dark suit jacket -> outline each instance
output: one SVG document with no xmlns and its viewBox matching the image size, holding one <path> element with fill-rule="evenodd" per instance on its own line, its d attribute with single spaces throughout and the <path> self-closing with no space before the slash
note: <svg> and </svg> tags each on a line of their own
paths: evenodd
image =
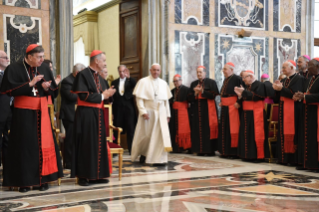
<svg viewBox="0 0 319 212">
<path fill-rule="evenodd" d="M 133 91 L 135 87 L 136 83 L 136 81 L 135 79 L 131 77 L 126 79 L 124 87 L 124 95 L 122 96 L 120 95 L 119 86 L 120 80 L 119 78 L 113 81 L 112 84 L 116 90 L 116 92 L 113 97 L 114 101 L 113 106 L 113 114 L 116 115 L 118 111 L 119 108 L 124 106 L 132 108 L 135 110 L 134 104 Z"/>
<path fill-rule="evenodd" d="M 60 91 L 61 97 L 62 103 L 61 101 L 60 115 L 60 119 L 65 119 L 69 121 L 74 121 L 75 111 L 75 105 L 77 102 L 77 94 L 71 93 L 71 91 L 75 78 L 72 73 L 70 75 L 63 79 L 61 85 Z"/>
<path fill-rule="evenodd" d="M 10 103 L 11 97 L 9 95 L 5 94 L 0 94 L 0 122 L 7 120 L 8 117 L 11 113 Z M 3 75 L 0 74 L 0 86 L 1 88 L 2 78 L 3 80 Z"/>
</svg>

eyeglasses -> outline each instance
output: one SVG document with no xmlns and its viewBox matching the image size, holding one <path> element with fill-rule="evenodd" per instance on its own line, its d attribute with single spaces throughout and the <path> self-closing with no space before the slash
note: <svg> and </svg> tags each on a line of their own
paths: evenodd
<svg viewBox="0 0 319 212">
<path fill-rule="evenodd" d="M 33 56 L 36 57 L 38 59 L 42 59 L 43 58 L 44 60 L 45 56 L 45 55 L 41 56 Z"/>
<path fill-rule="evenodd" d="M 1 58 L 6 60 L 10 59 L 7 57 L 0 57 Z"/>
</svg>

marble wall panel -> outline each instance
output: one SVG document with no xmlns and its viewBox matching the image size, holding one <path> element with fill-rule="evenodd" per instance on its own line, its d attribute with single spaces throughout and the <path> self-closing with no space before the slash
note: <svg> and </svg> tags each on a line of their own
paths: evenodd
<svg viewBox="0 0 319 212">
<path fill-rule="evenodd" d="M 278 78 L 281 73 L 281 69 L 284 62 L 288 60 L 298 61 L 297 60 L 298 58 L 301 54 L 301 41 L 298 39 L 290 39 L 278 38 L 274 38 L 274 61 L 273 78 L 274 80 Z"/>
<path fill-rule="evenodd" d="M 234 73 L 239 75 L 241 71 L 246 70 L 250 70 L 254 71 L 257 78 L 260 79 L 261 75 L 269 72 L 269 56 L 268 52 L 269 44 L 269 38 L 264 37 L 260 37 L 240 38 L 231 35 L 215 34 L 215 78 L 219 88 L 221 87 L 223 80 L 222 68 L 227 62 L 231 62 L 235 64 L 235 68 Z"/>
<path fill-rule="evenodd" d="M 274 16 L 273 21 L 273 25 L 274 31 L 293 32 L 301 33 L 301 18 L 302 4 L 302 0 L 274 0 L 273 10 Z"/>
<path fill-rule="evenodd" d="M 26 49 L 29 44 L 36 43 L 42 46 L 42 35 L 41 18 L 26 16 L 3 14 L 4 24 L 4 36 L 5 52 L 9 55 L 11 62 L 16 62 L 23 59 Z"/>
<path fill-rule="evenodd" d="M 196 68 L 201 65 L 205 65 L 207 73 L 209 70 L 209 34 L 207 33 L 190 32 L 184 31 L 175 31 L 175 44 L 174 48 L 175 52 L 175 70 L 176 74 L 180 74 L 183 80 L 183 84 L 189 86 L 193 81 L 197 79 Z M 209 75 L 209 73 L 206 74 Z"/>
<path fill-rule="evenodd" d="M 221 27 L 244 28 L 248 28 L 260 30 L 268 30 L 268 0 L 215 0 L 215 6 L 216 10 L 215 12 L 216 16 L 215 20 L 216 26 Z"/>
<path fill-rule="evenodd" d="M 1 0 L 3 1 L 3 5 L 13 6 L 18 7 L 30 8 L 35 9 L 40 9 L 41 7 L 41 0 Z"/>
<path fill-rule="evenodd" d="M 200 25 L 209 26 L 209 7 L 210 3 L 209 0 L 176 0 L 175 3 L 175 23 L 183 24 L 196 25 Z"/>
</svg>

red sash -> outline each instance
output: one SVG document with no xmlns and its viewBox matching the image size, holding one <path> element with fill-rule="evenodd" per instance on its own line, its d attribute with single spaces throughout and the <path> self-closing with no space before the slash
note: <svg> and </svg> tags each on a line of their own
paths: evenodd
<svg viewBox="0 0 319 212">
<path fill-rule="evenodd" d="M 317 107 L 317 135 L 318 149 L 318 163 L 319 161 L 319 103 L 311 103 L 308 105 L 316 105 Z M 304 98 L 304 104 L 307 104 L 305 100 Z"/>
<path fill-rule="evenodd" d="M 53 139 L 52 127 L 48 110 L 48 106 L 47 97 L 38 97 L 20 96 L 16 96 L 14 102 L 14 108 L 33 110 L 41 110 L 41 139 L 42 159 L 43 157 L 42 166 L 42 171 L 41 175 L 46 176 L 58 172 L 56 153 L 54 140 Z"/>
<path fill-rule="evenodd" d="M 243 110 L 248 111 L 253 111 L 254 119 L 254 125 L 255 139 L 257 150 L 257 155 L 258 159 L 263 159 L 264 157 L 264 142 L 265 138 L 264 125 L 264 117 L 263 113 L 264 109 L 264 101 L 260 100 L 262 101 L 243 101 Z"/>
<path fill-rule="evenodd" d="M 201 92 L 196 99 L 207 99 L 208 109 L 209 124 L 210 128 L 210 139 L 217 139 L 218 137 L 218 116 L 217 116 L 215 100 L 211 99 L 208 99 L 204 97 L 203 98 Z"/>
<path fill-rule="evenodd" d="M 110 135 L 109 134 L 109 127 L 108 112 L 107 108 L 104 108 L 104 104 L 103 101 L 100 103 L 92 103 L 84 101 L 78 98 L 77 102 L 78 106 L 89 107 L 98 108 L 103 110 L 104 114 L 104 119 L 106 136 Z M 108 152 L 109 168 L 109 172 L 112 173 L 112 164 L 110 148 L 108 142 L 106 142 L 107 152 Z"/>
<path fill-rule="evenodd" d="M 237 97 L 222 97 L 221 100 L 222 106 L 228 106 L 229 112 L 230 131 L 231 135 L 231 146 L 232 148 L 236 148 L 238 147 L 239 131 L 240 122 L 239 117 L 239 113 L 237 107 L 236 109 L 234 105 L 237 101 Z"/>
<path fill-rule="evenodd" d="M 49 106 L 51 104 L 53 104 L 52 97 L 50 96 L 48 96 L 48 102 Z"/>
<path fill-rule="evenodd" d="M 295 131 L 294 106 L 294 100 L 289 98 L 283 97 L 282 96 L 280 100 L 284 102 L 283 111 L 284 109 L 284 115 L 283 119 L 284 127 L 283 131 L 284 135 L 284 152 L 287 153 L 295 153 L 294 141 Z"/>
<path fill-rule="evenodd" d="M 189 120 L 188 111 L 188 103 L 186 102 L 176 102 L 176 100 L 173 104 L 173 109 L 177 110 L 178 122 L 178 129 L 175 141 L 178 145 L 178 146 L 184 148 L 182 149 L 187 149 L 191 148 L 191 133 Z"/>
</svg>

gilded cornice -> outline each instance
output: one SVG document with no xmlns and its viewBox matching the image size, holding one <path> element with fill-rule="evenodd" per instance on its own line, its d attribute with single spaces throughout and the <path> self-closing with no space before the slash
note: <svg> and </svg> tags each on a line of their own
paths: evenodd
<svg viewBox="0 0 319 212">
<path fill-rule="evenodd" d="M 98 20 L 98 13 L 94 11 L 86 11 L 84 12 L 79 14 L 73 17 L 73 25 L 74 27 L 81 24 L 88 22 L 97 22 Z"/>
</svg>

